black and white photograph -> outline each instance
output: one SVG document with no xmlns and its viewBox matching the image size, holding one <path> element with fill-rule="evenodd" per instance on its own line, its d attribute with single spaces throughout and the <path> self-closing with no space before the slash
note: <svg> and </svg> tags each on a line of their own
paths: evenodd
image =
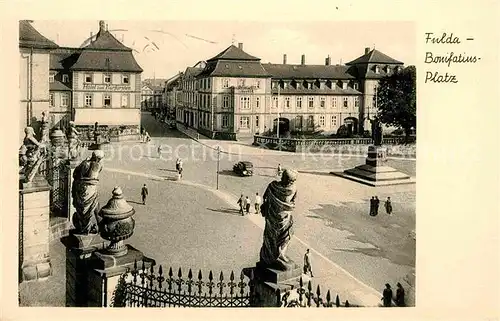
<svg viewBox="0 0 500 321">
<path fill-rule="evenodd" d="M 19 170 L 19 302 L 20 306 L 81 307 L 399 307 L 415 306 L 416 89 L 415 26 L 412 22 L 343 22 L 282 24 L 278 23 L 259 24 L 250 22 L 88 21 L 20 20 L 19 25 L 20 83 L 21 87 Z M 321 30 L 347 30 L 334 39 L 322 37 Z"/>
</svg>

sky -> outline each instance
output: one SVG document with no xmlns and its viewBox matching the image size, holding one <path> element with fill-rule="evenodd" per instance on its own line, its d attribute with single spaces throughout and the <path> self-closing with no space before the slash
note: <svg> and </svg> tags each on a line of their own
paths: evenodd
<svg viewBox="0 0 500 321">
<path fill-rule="evenodd" d="M 287 64 L 299 64 L 303 53 L 306 57 L 306 64 L 324 64 L 327 56 L 331 57 L 332 64 L 345 63 L 363 55 L 365 47 L 375 48 L 393 58 L 401 61 L 408 65 L 416 64 L 416 27 L 414 22 L 382 21 L 378 22 L 355 21 L 295 22 L 209 21 L 105 21 L 108 25 L 108 30 L 127 46 L 134 49 L 134 56 L 144 70 L 142 78 L 169 78 L 202 60 L 206 60 L 216 55 L 232 44 L 243 43 L 244 51 L 261 59 L 262 63 L 283 63 L 283 54 L 287 54 Z M 61 46 L 70 47 L 79 47 L 90 37 L 91 31 L 95 35 L 99 28 L 99 20 L 36 20 L 32 23 L 38 31 Z"/>
</svg>

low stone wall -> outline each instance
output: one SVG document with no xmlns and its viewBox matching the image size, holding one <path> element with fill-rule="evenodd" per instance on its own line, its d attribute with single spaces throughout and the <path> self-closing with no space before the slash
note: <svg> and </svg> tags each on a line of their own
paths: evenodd
<svg viewBox="0 0 500 321">
<path fill-rule="evenodd" d="M 110 142 L 116 142 L 135 141 L 139 141 L 140 139 L 140 135 L 138 134 L 123 134 L 121 135 L 112 135 L 108 138 L 110 138 Z"/>
<path fill-rule="evenodd" d="M 371 138 L 314 139 L 290 139 L 284 138 L 280 139 L 272 137 L 260 136 L 254 136 L 254 141 L 253 145 L 261 148 L 301 153 L 324 153 L 347 154 L 354 154 L 365 155 L 372 142 Z M 390 137 L 383 140 L 383 144 L 387 149 L 388 156 L 414 158 L 416 157 L 416 144 L 403 144 L 404 138 L 396 138 Z"/>
</svg>

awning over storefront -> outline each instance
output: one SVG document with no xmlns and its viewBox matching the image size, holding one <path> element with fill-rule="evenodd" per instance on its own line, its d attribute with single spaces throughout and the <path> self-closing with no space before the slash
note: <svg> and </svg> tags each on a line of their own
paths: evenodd
<svg viewBox="0 0 500 321">
<path fill-rule="evenodd" d="M 97 121 L 100 125 L 117 126 L 134 125 L 139 126 L 141 118 L 140 109 L 110 108 L 75 108 L 75 125 L 94 125 Z"/>
</svg>

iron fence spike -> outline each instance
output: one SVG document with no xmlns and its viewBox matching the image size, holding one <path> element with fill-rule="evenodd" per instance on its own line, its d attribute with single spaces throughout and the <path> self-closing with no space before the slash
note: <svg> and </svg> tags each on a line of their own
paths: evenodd
<svg viewBox="0 0 500 321">
<path fill-rule="evenodd" d="M 321 294 L 320 290 L 320 286 L 318 283 L 317 288 L 317 289 L 316 293 L 319 299 L 320 294 Z"/>
<path fill-rule="evenodd" d="M 138 260 L 134 259 L 134 270 L 137 270 L 137 261 Z"/>
<path fill-rule="evenodd" d="M 198 275 L 198 279 L 201 280 L 202 280 L 202 272 L 200 268 Z"/>
<path fill-rule="evenodd" d="M 310 279 L 308 282 L 308 289 L 310 293 L 312 290 L 312 285 Z"/>
<path fill-rule="evenodd" d="M 231 271 L 230 280 L 230 281 L 234 281 L 234 271 Z"/>
<path fill-rule="evenodd" d="M 213 275 L 212 270 L 210 270 L 209 275 L 209 280 L 212 281 L 213 279 Z"/>
<path fill-rule="evenodd" d="M 188 278 L 191 279 L 193 278 L 191 277 L 193 277 L 191 268 L 190 267 L 188 274 Z"/>
<path fill-rule="evenodd" d="M 330 303 L 331 299 L 330 289 L 329 291 L 328 289 L 326 297 L 327 303 Z"/>
<path fill-rule="evenodd" d="M 340 307 L 340 300 L 338 294 L 336 295 L 336 299 L 335 303 L 336 307 Z"/>
<path fill-rule="evenodd" d="M 169 270 L 169 277 L 171 278 L 173 276 L 172 267 L 170 267 Z"/>
<path fill-rule="evenodd" d="M 350 307 L 349 301 L 347 300 L 346 299 L 345 306 L 346 307 Z"/>
<path fill-rule="evenodd" d="M 223 273 L 221 270 L 219 280 L 222 281 L 224 280 Z"/>
<path fill-rule="evenodd" d="M 181 278 L 182 277 L 182 273 L 181 268 L 180 266 L 178 272 L 178 277 Z"/>
<path fill-rule="evenodd" d="M 158 274 L 161 276 L 163 273 L 162 269 L 162 265 L 160 265 L 159 268 Z"/>
</svg>

